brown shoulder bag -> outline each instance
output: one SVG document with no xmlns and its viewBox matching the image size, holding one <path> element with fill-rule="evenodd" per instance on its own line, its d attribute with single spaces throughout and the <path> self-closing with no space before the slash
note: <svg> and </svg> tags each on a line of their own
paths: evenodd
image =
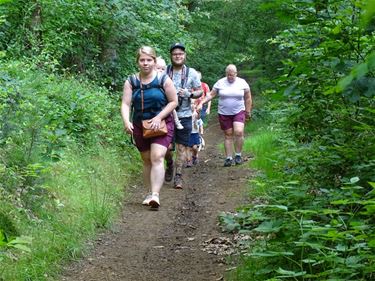
<svg viewBox="0 0 375 281">
<path fill-rule="evenodd" d="M 161 121 L 159 128 L 157 129 L 156 130 L 151 128 L 151 123 L 149 123 L 150 119 L 146 120 L 142 120 L 142 124 L 143 136 L 145 138 L 151 138 L 155 137 L 162 136 L 166 135 L 168 132 L 167 126 L 165 121 L 164 119 L 162 120 Z M 143 117 L 144 103 L 144 93 L 142 85 L 142 81 L 140 80 L 141 101 L 142 103 L 142 115 Z"/>
</svg>

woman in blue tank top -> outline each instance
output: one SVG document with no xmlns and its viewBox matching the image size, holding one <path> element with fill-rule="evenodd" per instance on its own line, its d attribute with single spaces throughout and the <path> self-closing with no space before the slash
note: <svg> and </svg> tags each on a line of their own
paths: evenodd
<svg viewBox="0 0 375 281">
<path fill-rule="evenodd" d="M 173 139 L 174 125 L 173 119 L 170 113 L 177 107 L 177 95 L 176 90 L 172 81 L 169 77 L 162 78 L 155 69 L 156 59 L 156 54 L 154 49 L 147 46 L 143 46 L 138 50 L 136 61 L 140 72 L 131 76 L 125 81 L 121 106 L 121 114 L 126 133 L 131 134 L 135 140 L 135 144 L 141 155 L 143 162 L 143 178 L 144 184 L 150 191 L 142 203 L 144 205 L 149 205 L 152 209 L 157 209 L 160 205 L 159 193 L 164 181 L 164 160 L 167 149 Z M 165 120 L 167 125 L 168 131 L 167 135 L 151 138 L 143 138 L 142 127 L 142 120 L 150 119 L 151 128 L 159 129 L 161 120 Z M 141 87 L 143 91 L 143 101 L 144 105 L 142 109 Z M 130 119 L 131 111 L 131 107 L 133 107 L 133 120 Z"/>
</svg>

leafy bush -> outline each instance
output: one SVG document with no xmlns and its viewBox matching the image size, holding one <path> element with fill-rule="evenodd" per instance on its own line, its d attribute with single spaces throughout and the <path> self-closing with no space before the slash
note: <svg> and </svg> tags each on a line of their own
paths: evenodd
<svg viewBox="0 0 375 281">
<path fill-rule="evenodd" d="M 82 251 L 81 242 L 94 233 L 96 228 L 108 226 L 119 209 L 120 203 L 124 195 L 123 190 L 128 178 L 122 170 L 128 166 L 128 170 L 135 169 L 134 160 L 140 158 L 124 134 L 119 112 L 118 98 L 114 98 L 103 88 L 93 85 L 87 81 L 48 74 L 37 69 L 35 65 L 22 62 L 3 62 L 0 66 L 0 117 L 2 121 L 0 130 L 0 259 L 2 264 L 0 274 L 2 280 L 45 280 L 46 273 L 51 274 L 60 268 L 59 261 L 79 255 Z"/>
<path fill-rule="evenodd" d="M 230 222 L 224 226 L 230 230 L 238 229 L 242 233 L 256 237 L 257 242 L 251 244 L 251 250 L 245 256 L 246 264 L 251 266 L 252 270 L 246 270 L 247 277 L 242 279 L 244 273 L 240 270 L 236 273 L 240 276 L 237 280 L 277 280 L 293 278 L 300 280 L 370 280 L 374 278 L 375 242 L 375 183 L 371 183 L 371 187 L 358 186 L 359 178 L 352 178 L 349 182 L 345 182 L 339 189 L 335 188 L 331 189 L 325 188 L 315 190 L 298 182 L 287 182 L 270 190 L 267 199 L 267 204 L 252 205 L 240 210 L 236 215 L 222 215 L 222 221 Z"/>
</svg>

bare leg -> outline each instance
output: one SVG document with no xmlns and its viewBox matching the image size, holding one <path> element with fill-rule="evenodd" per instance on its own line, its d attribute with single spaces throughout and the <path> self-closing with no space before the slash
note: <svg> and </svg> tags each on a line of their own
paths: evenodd
<svg viewBox="0 0 375 281">
<path fill-rule="evenodd" d="M 141 157 L 143 161 L 143 183 L 146 188 L 150 191 L 151 191 L 150 178 L 151 164 L 150 155 L 150 151 L 144 151 L 146 152 L 141 152 Z"/>
<path fill-rule="evenodd" d="M 233 153 L 233 128 L 229 129 L 224 131 L 224 145 L 225 153 L 226 157 L 232 157 Z"/>
<path fill-rule="evenodd" d="M 178 174 L 182 174 L 183 163 L 184 164 L 186 160 L 186 153 L 187 147 L 181 144 L 177 144 L 177 149 L 176 166 L 176 173 Z"/>
<path fill-rule="evenodd" d="M 155 144 L 151 144 L 150 160 L 151 164 L 150 177 L 151 189 L 152 193 L 159 193 L 162 186 L 163 186 L 164 180 L 164 172 L 165 174 L 164 165 L 164 159 L 167 149 L 167 148 L 161 145 L 157 144 L 153 143 Z"/>
<path fill-rule="evenodd" d="M 235 152 L 237 153 L 241 153 L 242 151 L 244 140 L 244 123 L 239 122 L 235 122 L 233 123 L 234 129 L 233 127 L 234 133 L 234 144 Z"/>
</svg>

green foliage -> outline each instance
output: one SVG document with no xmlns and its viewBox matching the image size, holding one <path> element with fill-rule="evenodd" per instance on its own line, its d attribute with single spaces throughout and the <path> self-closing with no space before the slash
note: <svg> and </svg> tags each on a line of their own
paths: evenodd
<svg viewBox="0 0 375 281">
<path fill-rule="evenodd" d="M 282 185 L 274 186 L 268 192 L 267 200 L 272 200 L 267 204 L 249 206 L 240 210 L 235 216 L 226 214 L 222 216 L 222 221 L 233 221 L 224 227 L 228 230 L 233 230 L 233 224 L 242 233 L 257 237 L 257 241 L 251 245 L 251 249 L 245 256 L 246 264 L 251 266 L 250 275 L 249 268 L 246 272 L 238 271 L 236 280 L 267 280 L 300 277 L 296 280 L 370 280 L 374 277 L 373 272 L 375 253 L 374 249 L 375 229 L 374 222 L 375 200 L 374 183 L 370 189 L 358 185 L 359 178 L 353 178 L 336 189 L 323 189 L 315 190 L 299 182 L 286 182 Z M 242 279 L 243 274 L 247 274 L 249 279 Z"/>
<path fill-rule="evenodd" d="M 317 7 L 312 3 L 302 2 L 287 8 L 297 15 L 298 20 L 292 28 L 286 30 L 274 40 L 282 48 L 288 51 L 289 55 L 284 61 L 286 74 L 279 79 L 279 83 L 282 87 L 280 93 L 289 98 L 290 102 L 287 108 L 289 117 L 286 121 L 291 128 L 298 142 L 304 143 L 304 147 L 298 147 L 291 159 L 293 167 L 301 167 L 301 163 L 294 160 L 299 155 L 303 162 L 308 162 L 303 159 L 307 155 L 311 160 L 308 165 L 302 165 L 311 171 L 302 171 L 316 182 L 327 181 L 331 183 L 336 179 L 346 174 L 359 174 L 363 180 L 372 180 L 372 172 L 375 147 L 373 142 L 374 116 L 373 108 L 374 104 L 374 88 L 375 84 L 373 58 L 371 53 L 374 49 L 374 37 L 372 31 L 367 30 L 360 26 L 361 7 L 357 1 L 333 1 L 332 3 Z M 350 73 L 347 77 L 344 73 Z"/>
<path fill-rule="evenodd" d="M 282 54 L 276 46 L 268 44 L 266 40 L 276 35 L 278 31 L 282 30 L 284 24 L 274 15 L 278 13 L 279 7 L 273 7 L 263 8 L 265 0 L 254 0 L 250 1 L 242 0 L 234 1 L 201 1 L 194 9 L 193 17 L 194 23 L 188 28 L 197 39 L 195 52 L 188 57 L 191 65 L 201 70 L 205 81 L 212 85 L 220 77 L 224 76 L 224 71 L 226 66 L 231 63 L 237 64 L 240 68 L 239 75 L 250 80 L 252 82 L 258 79 L 262 76 L 269 78 L 275 76 L 280 65 Z M 253 89 L 258 89 L 259 84 Z M 267 19 L 267 25 L 263 22 Z"/>
<path fill-rule="evenodd" d="M 272 147 L 274 177 L 259 177 L 251 182 L 260 197 L 253 201 L 259 202 L 242 208 L 235 215 L 223 214 L 221 220 L 225 229 L 242 233 L 251 237 L 248 252 L 241 258 L 242 265 L 230 276 L 231 280 L 370 280 L 374 279 L 374 174 L 375 155 L 374 138 L 374 67 L 373 63 L 374 39 L 372 26 L 364 27 L 360 21 L 365 1 L 274 1 L 284 12 L 290 14 L 291 26 L 269 41 L 277 45 L 286 55 L 283 61 L 285 74 L 276 80 L 278 94 L 273 90 L 265 92 L 271 99 L 271 105 L 268 109 L 276 118 L 272 119 L 271 128 L 279 133 L 278 145 Z M 254 142 L 251 151 L 261 148 L 260 144 Z"/>
<path fill-rule="evenodd" d="M 0 49 L 6 49 L 10 57 L 16 59 L 27 57 L 50 71 L 54 71 L 84 74 L 98 84 L 117 90 L 123 86 L 124 78 L 135 70 L 135 51 L 142 45 L 150 45 L 156 47 L 157 51 L 166 57 L 170 44 L 177 39 L 190 44 L 191 40 L 184 28 L 190 21 L 190 17 L 182 1 L 78 1 L 71 0 L 65 1 L 44 0 L 40 1 L 32 1 L 16 0 L 3 4 L 0 10 L 5 16 L 6 22 L 0 29 L 4 35 L 0 40 Z"/>
<path fill-rule="evenodd" d="M 140 163 L 138 157 L 129 153 L 126 158 L 117 150 L 110 148 L 104 148 L 96 147 L 95 151 L 82 152 L 76 149 L 66 149 L 64 155 L 61 160 L 52 164 L 50 172 L 39 185 L 34 185 L 32 189 L 38 189 L 44 191 L 32 195 L 33 204 L 27 208 L 16 196 L 8 193 L 6 202 L 0 199 L 0 206 L 9 206 L 8 210 L 11 214 L 12 225 L 16 228 L 18 237 L 7 242 L 6 249 L 0 248 L 0 258 L 1 262 L 0 279 L 7 280 L 48 280 L 52 277 L 56 277 L 62 268 L 61 260 L 75 259 L 83 255 L 85 250 L 84 243 L 87 239 L 92 238 L 98 228 L 109 227 L 119 211 L 130 179 L 130 175 L 136 175 L 140 165 L 134 165 L 135 159 Z M 19 208 L 10 208 L 11 203 Z M 31 190 L 27 190 L 23 193 L 33 192 Z"/>
<path fill-rule="evenodd" d="M 69 259 L 81 254 L 83 241 L 95 233 L 96 228 L 108 227 L 118 211 L 124 195 L 123 188 L 129 177 L 123 171 L 124 166 L 130 174 L 136 174 L 138 166 L 127 167 L 139 157 L 124 134 L 118 111 L 118 99 L 111 98 L 106 89 L 95 86 L 83 79 L 79 80 L 45 73 L 32 64 L 17 62 L 3 62 L 0 67 L 0 117 L 2 121 L 0 129 L 0 260 L 2 264 L 0 272 L 0 280 L 45 280 L 50 275 L 56 274 L 60 267 L 60 259 Z"/>
</svg>

